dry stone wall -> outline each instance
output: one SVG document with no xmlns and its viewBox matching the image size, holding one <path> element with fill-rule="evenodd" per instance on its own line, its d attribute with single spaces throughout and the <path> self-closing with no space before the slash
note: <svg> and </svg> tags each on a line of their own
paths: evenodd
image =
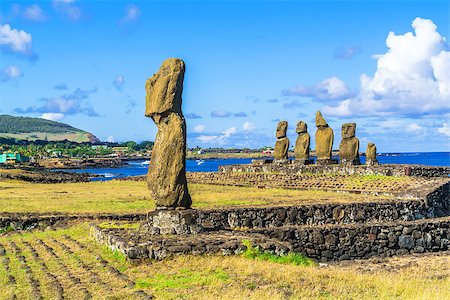
<svg viewBox="0 0 450 300">
<path fill-rule="evenodd" d="M 297 174 L 326 174 L 349 175 L 355 174 L 358 175 L 380 175 L 400 177 L 406 176 L 425 177 L 448 177 L 450 174 L 450 167 L 436 167 L 416 165 L 382 164 L 384 165 L 366 166 L 367 165 L 352 166 L 326 165 L 305 165 L 293 163 L 280 164 L 278 163 L 263 163 L 263 161 L 255 161 L 255 164 L 248 164 L 221 166 L 219 168 L 219 173 L 245 172 L 246 173 L 259 173 L 263 172 L 268 173 Z"/>
</svg>

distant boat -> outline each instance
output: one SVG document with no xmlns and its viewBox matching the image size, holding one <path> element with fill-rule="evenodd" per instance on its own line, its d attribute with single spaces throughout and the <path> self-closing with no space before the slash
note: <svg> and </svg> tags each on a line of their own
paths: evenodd
<svg viewBox="0 0 450 300">
<path fill-rule="evenodd" d="M 206 161 L 202 160 L 196 160 L 197 165 L 200 165 L 204 163 Z"/>
<path fill-rule="evenodd" d="M 140 164 L 144 165 L 149 165 L 150 161 L 145 161 Z"/>
</svg>

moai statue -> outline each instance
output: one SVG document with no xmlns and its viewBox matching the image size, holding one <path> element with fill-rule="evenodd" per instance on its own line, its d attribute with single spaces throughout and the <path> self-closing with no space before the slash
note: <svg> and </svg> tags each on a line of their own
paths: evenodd
<svg viewBox="0 0 450 300">
<path fill-rule="evenodd" d="M 356 123 L 346 123 L 342 125 L 342 139 L 340 144 L 339 151 L 340 163 L 343 165 L 360 165 L 359 152 L 359 139 L 355 137 L 356 127 Z"/>
<path fill-rule="evenodd" d="M 282 121 L 278 123 L 276 133 L 276 137 L 277 139 L 274 150 L 274 159 L 283 161 L 288 159 L 289 140 L 286 135 L 287 131 L 288 123 L 287 121 Z"/>
<path fill-rule="evenodd" d="M 317 111 L 316 116 L 316 123 L 317 129 L 315 137 L 316 145 L 316 154 L 317 158 L 316 163 L 320 165 L 323 165 L 336 163 L 335 161 L 331 160 L 333 143 L 334 139 L 334 135 L 333 130 L 329 127 L 327 123 L 319 111 Z"/>
<path fill-rule="evenodd" d="M 152 118 L 158 129 L 152 153 L 151 162 L 149 166 L 147 178 L 147 184 L 151 195 L 155 201 L 157 209 L 189 208 L 192 203 L 188 190 L 186 175 L 186 125 L 184 117 L 181 110 L 183 83 L 185 70 L 185 64 L 181 59 L 171 58 L 164 61 L 157 73 L 147 80 L 145 88 L 146 90 L 146 105 L 145 116 Z"/>
<path fill-rule="evenodd" d="M 307 131 L 307 125 L 304 121 L 299 121 L 297 124 L 296 131 L 298 135 L 295 146 L 294 150 L 295 158 L 295 162 L 301 164 L 306 164 L 310 163 L 309 157 L 310 143 L 310 136 Z"/>
<path fill-rule="evenodd" d="M 366 152 L 366 162 L 365 164 L 369 166 L 376 165 L 378 165 L 379 164 L 377 158 L 377 149 L 375 144 L 370 142 L 367 147 Z"/>
</svg>

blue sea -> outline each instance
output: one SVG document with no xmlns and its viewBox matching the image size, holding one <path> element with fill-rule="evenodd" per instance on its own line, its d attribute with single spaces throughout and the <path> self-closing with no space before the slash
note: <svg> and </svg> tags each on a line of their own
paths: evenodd
<svg viewBox="0 0 450 300">
<path fill-rule="evenodd" d="M 380 164 L 415 164 L 433 166 L 450 166 L 450 152 L 431 152 L 429 153 L 391 153 L 379 154 L 378 159 Z M 132 176 L 145 175 L 147 172 L 149 161 L 131 161 L 129 164 L 118 168 L 102 168 L 80 169 L 69 170 L 70 172 L 87 173 L 99 175 L 104 177 L 93 178 L 93 180 L 108 180 Z M 241 159 L 217 159 L 195 160 L 187 160 L 187 171 L 192 172 L 217 172 L 219 166 L 225 165 L 242 164 L 250 164 L 252 159 L 245 158 Z M 365 162 L 365 156 L 361 157 L 361 163 Z"/>
</svg>

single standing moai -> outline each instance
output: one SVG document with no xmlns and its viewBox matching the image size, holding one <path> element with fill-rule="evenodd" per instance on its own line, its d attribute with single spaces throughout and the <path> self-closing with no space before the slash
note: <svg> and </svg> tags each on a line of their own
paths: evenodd
<svg viewBox="0 0 450 300">
<path fill-rule="evenodd" d="M 356 129 L 356 123 L 346 123 L 342 125 L 342 139 L 340 144 L 339 151 L 340 163 L 343 165 L 360 165 L 359 152 L 359 139 L 355 137 Z"/>
<path fill-rule="evenodd" d="M 366 152 L 366 162 L 365 164 L 369 166 L 376 165 L 378 165 L 379 164 L 377 158 L 377 149 L 375 144 L 370 142 L 367 147 Z"/>
<path fill-rule="evenodd" d="M 295 146 L 294 150 L 295 158 L 296 163 L 304 164 L 308 164 L 310 162 L 309 158 L 310 144 L 310 136 L 307 131 L 307 125 L 304 121 L 299 121 L 297 124 L 296 131 L 298 135 Z"/>
<path fill-rule="evenodd" d="M 181 59 L 171 58 L 163 62 L 158 72 L 148 79 L 145 86 L 146 92 L 146 105 L 145 116 L 152 118 L 158 129 L 153 149 L 147 177 L 147 183 L 151 196 L 155 199 L 157 209 L 190 208 L 192 201 L 188 191 L 186 175 L 186 123 L 181 109 L 183 84 L 185 69 L 185 64 Z"/>
<path fill-rule="evenodd" d="M 334 134 L 332 128 L 330 128 L 320 112 L 321 111 L 317 111 L 316 116 L 316 122 L 317 130 L 315 135 L 316 147 L 316 156 L 317 158 L 316 163 L 321 165 L 332 164 L 336 162 L 331 160 L 333 143 L 334 139 Z"/>
<path fill-rule="evenodd" d="M 277 160 L 287 160 L 288 158 L 289 140 L 286 135 L 287 133 L 288 122 L 286 121 L 282 121 L 278 123 L 276 133 L 276 137 L 277 139 L 274 150 L 274 159 Z"/>
</svg>

